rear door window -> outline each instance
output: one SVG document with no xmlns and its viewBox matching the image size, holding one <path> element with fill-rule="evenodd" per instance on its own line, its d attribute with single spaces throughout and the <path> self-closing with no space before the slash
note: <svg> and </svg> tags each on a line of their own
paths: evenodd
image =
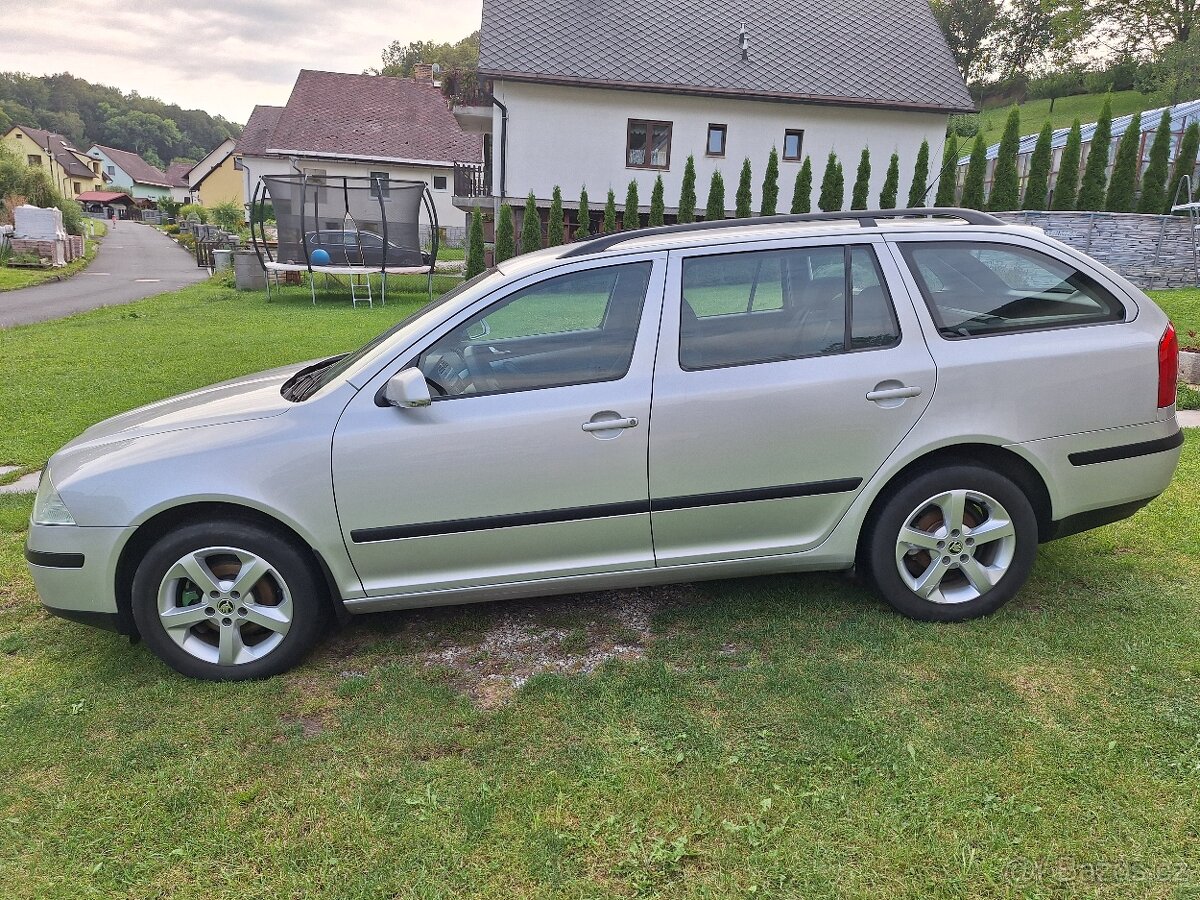
<svg viewBox="0 0 1200 900">
<path fill-rule="evenodd" d="M 873 248 L 865 245 L 850 246 L 832 245 L 774 251 L 755 251 L 690 257 L 683 260 L 679 361 L 684 370 L 699 370 L 777 361 L 891 346 L 899 342 L 900 334 L 894 311 Z"/>
<path fill-rule="evenodd" d="M 949 338 L 968 338 L 976 336 L 1123 321 L 1126 312 L 1119 300 L 1096 280 L 1068 264 L 1044 254 L 1014 245 L 960 241 L 933 243 L 904 242 L 899 245 L 942 336 Z"/>
</svg>

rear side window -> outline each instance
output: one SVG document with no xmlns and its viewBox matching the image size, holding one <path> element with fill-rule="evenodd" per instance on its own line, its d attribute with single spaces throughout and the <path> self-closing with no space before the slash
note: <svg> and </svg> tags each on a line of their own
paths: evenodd
<svg viewBox="0 0 1200 900">
<path fill-rule="evenodd" d="M 906 242 L 899 245 L 943 337 L 955 338 L 1122 321 L 1126 312 L 1117 298 L 1091 277 L 1052 257 L 1024 248 L 1009 245 L 967 242 L 925 243 Z"/>
<path fill-rule="evenodd" d="M 890 346 L 900 341 L 893 307 L 873 250 L 870 246 L 824 246 L 809 248 L 689 257 L 683 261 L 679 359 L 683 370 L 699 370 L 801 358 Z"/>
</svg>

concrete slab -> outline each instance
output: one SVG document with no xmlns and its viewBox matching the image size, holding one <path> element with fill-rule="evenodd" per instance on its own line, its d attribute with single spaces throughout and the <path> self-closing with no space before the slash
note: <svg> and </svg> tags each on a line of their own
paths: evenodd
<svg viewBox="0 0 1200 900">
<path fill-rule="evenodd" d="M 1181 427 L 1188 428 L 1200 428 L 1200 411 L 1194 410 L 1181 410 L 1177 412 L 1177 418 Z"/>
<path fill-rule="evenodd" d="M 41 472 L 30 473 L 9 484 L 0 485 L 0 494 L 12 494 L 35 493 L 37 490 Z"/>
<path fill-rule="evenodd" d="M 12 472 L 17 471 L 19 467 L 13 466 L 0 466 L 0 478 Z"/>
</svg>

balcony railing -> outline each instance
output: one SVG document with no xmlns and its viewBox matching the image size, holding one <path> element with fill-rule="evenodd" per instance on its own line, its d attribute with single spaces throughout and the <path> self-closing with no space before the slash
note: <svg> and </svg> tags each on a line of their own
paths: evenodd
<svg viewBox="0 0 1200 900">
<path fill-rule="evenodd" d="M 442 89 L 451 106 L 474 107 L 492 107 L 493 83 L 491 79 L 480 79 L 474 69 L 456 69 L 445 72 L 442 77 Z"/>
<path fill-rule="evenodd" d="M 492 195 L 490 166 L 482 163 L 456 163 L 454 167 L 454 197 L 485 197 Z"/>
</svg>

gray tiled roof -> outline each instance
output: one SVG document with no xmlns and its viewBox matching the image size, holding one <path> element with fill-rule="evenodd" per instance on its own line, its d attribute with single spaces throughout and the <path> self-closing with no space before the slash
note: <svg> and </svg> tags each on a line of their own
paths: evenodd
<svg viewBox="0 0 1200 900">
<path fill-rule="evenodd" d="M 96 176 L 91 168 L 79 160 L 74 154 L 70 141 L 62 135 L 41 129 L 18 125 L 13 127 L 19 128 L 43 149 L 49 147 L 55 161 L 69 176 L 90 178 Z"/>
<path fill-rule="evenodd" d="M 445 163 L 482 160 L 482 135 L 462 132 L 439 88 L 430 83 L 391 77 L 301 70 L 287 104 L 280 115 L 267 149 L 282 153 L 305 153 L 329 157 L 360 157 L 368 159 L 398 159 Z"/>
<path fill-rule="evenodd" d="M 493 76 L 602 86 L 613 85 L 710 94 L 731 94 L 819 102 L 962 112 L 975 108 L 926 0 L 660 0 L 654 3 L 632 3 L 615 0 L 483 0 L 480 70 Z M 749 58 L 743 61 L 737 32 L 744 22 L 749 36 Z"/>
<path fill-rule="evenodd" d="M 93 146 L 101 149 L 109 159 L 120 168 L 136 183 L 146 184 L 155 186 L 170 187 L 166 174 L 140 157 L 137 153 L 97 144 Z"/>
</svg>

